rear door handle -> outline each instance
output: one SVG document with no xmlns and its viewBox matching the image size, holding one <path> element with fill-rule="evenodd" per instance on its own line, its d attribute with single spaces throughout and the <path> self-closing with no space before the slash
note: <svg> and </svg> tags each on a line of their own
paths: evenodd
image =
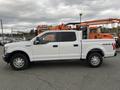
<svg viewBox="0 0 120 90">
<path fill-rule="evenodd" d="M 80 46 L 77 44 L 72 45 L 75 47 L 76 47 Z"/>
<path fill-rule="evenodd" d="M 57 48 L 59 46 L 57 45 L 53 45 L 54 48 Z"/>
</svg>

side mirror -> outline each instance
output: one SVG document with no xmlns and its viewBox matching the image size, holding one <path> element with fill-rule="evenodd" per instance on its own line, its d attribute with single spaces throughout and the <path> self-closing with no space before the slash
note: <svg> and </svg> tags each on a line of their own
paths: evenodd
<svg viewBox="0 0 120 90">
<path fill-rule="evenodd" d="M 34 43 L 34 45 L 36 45 L 40 43 L 39 41 L 35 40 Z"/>
<path fill-rule="evenodd" d="M 34 40 L 34 45 L 40 44 L 40 40 L 39 37 L 36 37 L 35 42 Z"/>
</svg>

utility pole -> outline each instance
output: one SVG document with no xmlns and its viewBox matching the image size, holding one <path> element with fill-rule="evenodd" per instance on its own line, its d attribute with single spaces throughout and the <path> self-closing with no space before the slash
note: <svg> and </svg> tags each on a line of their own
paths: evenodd
<svg viewBox="0 0 120 90">
<path fill-rule="evenodd" d="M 11 38 L 13 38 L 13 26 L 11 29 Z"/>
<path fill-rule="evenodd" d="M 3 29 L 3 25 L 2 18 L 0 21 L 1 25 L 2 37 L 3 45 L 4 43 L 4 34 Z"/>
</svg>

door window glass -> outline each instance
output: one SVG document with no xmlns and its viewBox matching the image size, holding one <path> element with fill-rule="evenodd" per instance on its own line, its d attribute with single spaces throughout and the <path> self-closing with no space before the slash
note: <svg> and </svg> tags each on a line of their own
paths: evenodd
<svg viewBox="0 0 120 90">
<path fill-rule="evenodd" d="M 60 41 L 63 42 L 76 41 L 76 37 L 75 32 L 61 32 L 60 35 Z"/>
</svg>

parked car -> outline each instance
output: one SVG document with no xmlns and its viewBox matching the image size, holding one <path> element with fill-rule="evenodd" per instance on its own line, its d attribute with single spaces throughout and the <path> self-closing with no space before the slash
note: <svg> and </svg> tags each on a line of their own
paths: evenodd
<svg viewBox="0 0 120 90">
<path fill-rule="evenodd" d="M 69 31 L 63 30 L 61 31 L 47 31 L 42 33 L 34 38 L 30 41 L 26 41 L 13 43 L 7 44 L 4 47 L 4 54 L 3 58 L 5 62 L 10 63 L 11 67 L 16 70 L 20 70 L 25 69 L 30 65 L 30 62 L 42 61 L 61 60 L 72 60 L 76 59 L 81 60 L 81 59 L 86 61 L 90 67 L 100 67 L 103 62 L 103 58 L 111 57 L 112 56 L 116 56 L 115 40 L 113 39 L 81 39 L 83 38 L 82 31 L 71 30 Z"/>
</svg>

